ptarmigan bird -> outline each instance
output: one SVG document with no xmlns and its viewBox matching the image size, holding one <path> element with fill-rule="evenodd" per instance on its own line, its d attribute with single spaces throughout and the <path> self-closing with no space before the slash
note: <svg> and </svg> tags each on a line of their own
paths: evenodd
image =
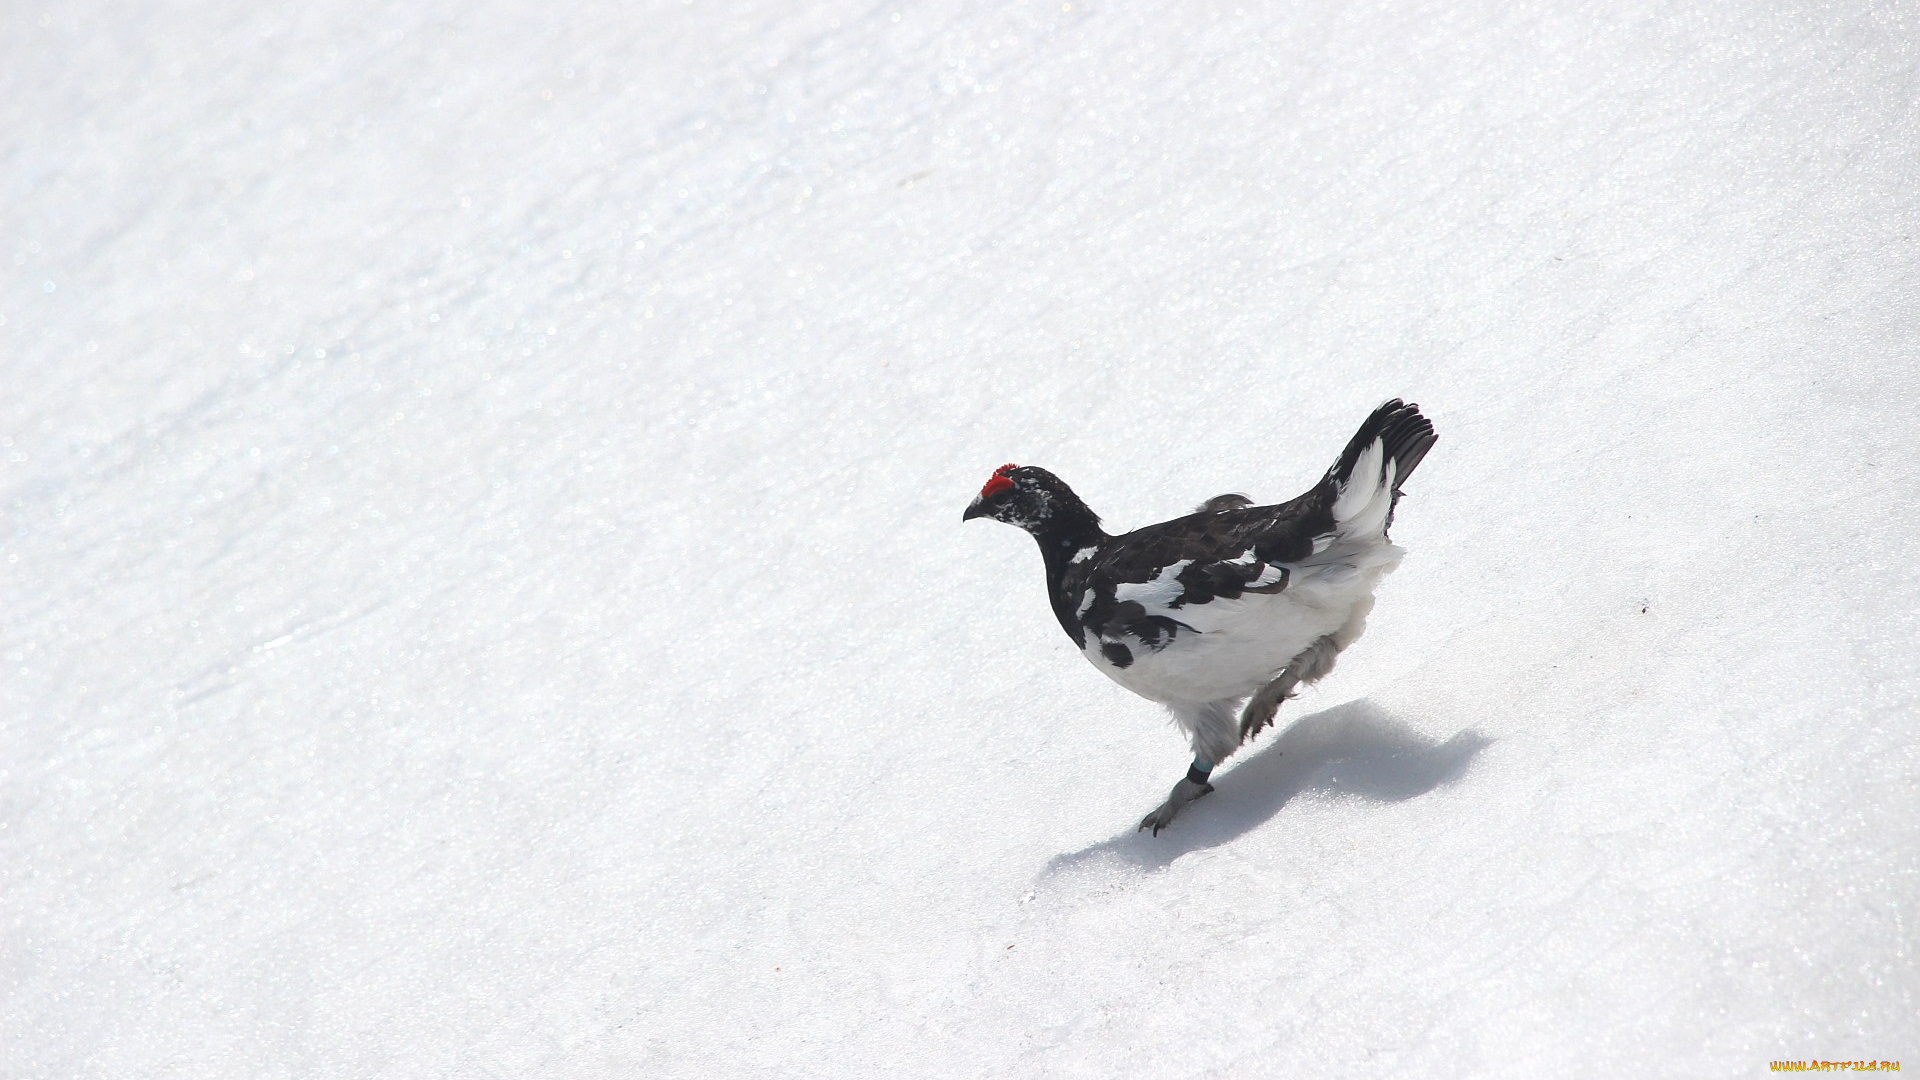
<svg viewBox="0 0 1920 1080">
<path fill-rule="evenodd" d="M 1043 468 L 1008 464 L 995 471 L 962 518 L 988 517 L 1023 528 L 1035 538 L 1043 556 L 1051 606 L 1061 625 L 1090 663 L 1122 686 L 1170 709 L 1196 754 L 1187 775 L 1139 826 L 1157 834 L 1191 801 L 1211 791 L 1210 771 L 1266 725 L 1297 684 L 1311 684 L 1332 671 L 1337 655 L 1362 634 L 1378 580 L 1398 565 L 1404 553 L 1386 535 L 1402 486 L 1438 438 L 1416 405 L 1393 399 L 1381 405 L 1362 425 L 1325 476 L 1307 494 L 1278 505 L 1256 506 L 1242 495 L 1218 495 L 1189 515 L 1113 537 L 1102 530 L 1099 518 L 1065 483 Z"/>
</svg>

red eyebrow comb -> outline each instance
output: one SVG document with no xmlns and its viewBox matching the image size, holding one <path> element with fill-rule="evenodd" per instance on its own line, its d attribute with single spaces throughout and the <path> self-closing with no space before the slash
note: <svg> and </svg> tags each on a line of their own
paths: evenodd
<svg viewBox="0 0 1920 1080">
<path fill-rule="evenodd" d="M 1008 475 L 1019 466 L 1009 463 L 998 468 L 983 487 L 980 494 L 980 498 L 987 498 L 1014 485 Z"/>
</svg>

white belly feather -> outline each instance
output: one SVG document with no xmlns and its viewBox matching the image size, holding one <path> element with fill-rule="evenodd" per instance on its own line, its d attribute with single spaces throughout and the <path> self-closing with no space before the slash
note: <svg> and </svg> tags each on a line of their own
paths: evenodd
<svg viewBox="0 0 1920 1080">
<path fill-rule="evenodd" d="M 1138 601 L 1149 615 L 1163 615 L 1192 628 L 1178 631 L 1162 650 L 1154 650 L 1128 635 L 1118 639 L 1129 647 L 1133 661 L 1124 668 L 1114 665 L 1101 651 L 1102 640 L 1090 634 L 1083 651 L 1089 662 L 1122 686 L 1147 699 L 1165 703 L 1221 701 L 1249 696 L 1275 677 L 1320 637 L 1335 634 L 1371 607 L 1371 597 L 1381 577 L 1400 563 L 1402 548 L 1374 541 L 1338 543 L 1293 567 L 1293 577 L 1285 591 L 1274 594 L 1246 593 L 1235 599 L 1217 598 L 1207 603 L 1170 608 L 1166 605 L 1182 591 L 1174 579 L 1186 563 L 1175 564 L 1151 582 L 1118 586 L 1115 599 Z M 1360 628 L 1354 626 L 1339 644 L 1349 644 Z"/>
</svg>

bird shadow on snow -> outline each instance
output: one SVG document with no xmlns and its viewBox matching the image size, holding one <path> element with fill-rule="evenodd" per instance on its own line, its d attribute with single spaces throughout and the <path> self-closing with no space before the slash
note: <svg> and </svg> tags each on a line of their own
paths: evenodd
<svg viewBox="0 0 1920 1080">
<path fill-rule="evenodd" d="M 1403 721 L 1363 699 L 1302 717 L 1223 776 L 1216 776 L 1216 791 L 1188 807 L 1172 825 L 1158 836 L 1130 830 L 1080 850 L 1053 856 L 1039 877 L 1043 880 L 1108 865 L 1156 871 L 1186 853 L 1226 844 L 1271 819 L 1297 795 L 1306 791 L 1383 803 L 1407 801 L 1460 778 L 1476 756 L 1494 741 L 1472 730 L 1458 732 L 1443 743 L 1427 738 Z M 1155 798 L 1143 799 L 1142 813 L 1152 808 Z"/>
</svg>

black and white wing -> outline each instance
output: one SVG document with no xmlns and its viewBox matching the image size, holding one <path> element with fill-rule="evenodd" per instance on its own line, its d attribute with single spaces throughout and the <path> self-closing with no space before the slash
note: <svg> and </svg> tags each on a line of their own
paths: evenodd
<svg viewBox="0 0 1920 1080">
<path fill-rule="evenodd" d="M 1186 634 L 1204 633 L 1232 616 L 1250 597 L 1280 595 L 1300 582 L 1336 581 L 1399 556 L 1385 536 L 1402 484 L 1436 440 L 1431 424 L 1414 407 L 1395 400 L 1385 403 L 1368 418 L 1321 481 L 1304 495 L 1283 504 L 1251 507 L 1243 495 L 1216 496 L 1195 513 L 1117 537 L 1087 559 L 1070 567 L 1062 580 L 1063 600 L 1075 614 L 1077 626 L 1067 628 L 1084 650 L 1095 637 L 1105 658 L 1124 669 L 1138 650 L 1163 651 Z"/>
</svg>

